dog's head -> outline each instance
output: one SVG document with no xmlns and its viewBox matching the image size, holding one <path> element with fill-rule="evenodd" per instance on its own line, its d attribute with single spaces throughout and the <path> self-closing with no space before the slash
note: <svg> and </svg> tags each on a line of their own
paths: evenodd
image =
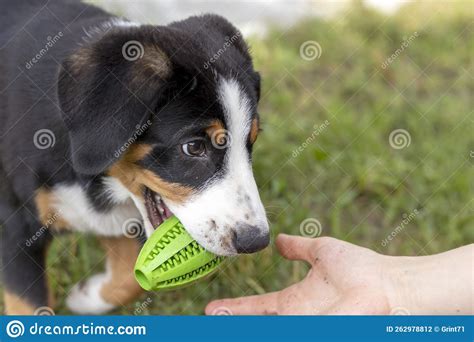
<svg viewBox="0 0 474 342">
<path fill-rule="evenodd" d="M 190 18 L 164 27 L 148 26 L 114 28 L 90 46 L 80 48 L 63 62 L 58 83 L 58 94 L 65 122 L 70 132 L 72 162 L 76 171 L 85 175 L 105 174 L 116 178 L 126 188 L 143 217 L 148 236 L 172 212 L 179 218 L 192 236 L 208 250 L 221 255 L 255 252 L 267 246 L 269 241 L 269 228 L 252 171 L 251 152 L 259 130 L 257 108 L 260 92 L 260 78 L 253 68 L 247 47 L 239 32 L 223 18 L 211 15 Z"/>
</svg>

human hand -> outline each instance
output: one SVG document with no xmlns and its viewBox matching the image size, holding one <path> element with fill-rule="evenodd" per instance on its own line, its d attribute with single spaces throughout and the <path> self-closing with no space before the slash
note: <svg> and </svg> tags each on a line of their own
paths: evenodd
<svg viewBox="0 0 474 342">
<path fill-rule="evenodd" d="M 390 310 L 389 296 L 387 292 L 390 287 L 385 276 L 385 257 L 371 250 L 329 237 L 307 238 L 280 234 L 277 239 L 276 244 L 281 255 L 290 260 L 303 260 L 309 263 L 312 268 L 303 280 L 283 290 L 266 294 L 232 299 L 217 300 L 208 304 L 205 310 L 206 314 L 215 314 L 225 310 L 234 315 L 257 315 L 264 314 L 275 315 L 279 314 L 286 315 L 359 314 L 388 314 Z"/>
</svg>

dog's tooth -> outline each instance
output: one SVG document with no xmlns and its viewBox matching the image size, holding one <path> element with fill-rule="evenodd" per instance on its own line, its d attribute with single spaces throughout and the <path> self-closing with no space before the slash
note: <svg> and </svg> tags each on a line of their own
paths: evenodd
<svg viewBox="0 0 474 342">
<path fill-rule="evenodd" d="M 161 215 L 163 215 L 165 211 L 165 210 L 161 202 L 158 204 L 157 203 L 157 207 Z"/>
</svg>

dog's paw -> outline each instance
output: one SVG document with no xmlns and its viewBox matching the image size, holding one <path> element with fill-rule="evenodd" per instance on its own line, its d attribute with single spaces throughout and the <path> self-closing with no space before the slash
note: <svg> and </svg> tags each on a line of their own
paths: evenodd
<svg viewBox="0 0 474 342">
<path fill-rule="evenodd" d="M 102 314 L 116 307 L 112 304 L 108 303 L 101 297 L 100 292 L 102 287 L 108 280 L 108 276 L 105 272 L 101 274 L 97 274 L 87 279 L 87 281 L 78 283 L 72 288 L 67 298 L 66 303 L 67 307 L 72 311 L 79 314 Z"/>
</svg>

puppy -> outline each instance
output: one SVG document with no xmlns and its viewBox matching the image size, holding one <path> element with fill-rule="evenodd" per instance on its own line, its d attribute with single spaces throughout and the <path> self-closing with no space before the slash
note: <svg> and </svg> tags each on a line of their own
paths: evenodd
<svg viewBox="0 0 474 342">
<path fill-rule="evenodd" d="M 238 30 L 223 18 L 215 15 L 196 16 L 165 26 L 142 25 L 118 18 L 95 7 L 74 1 L 36 1 L 3 2 L 0 17 L 0 89 L 0 189 L 1 253 L 6 313 L 11 314 L 31 314 L 41 306 L 54 306 L 48 287 L 45 259 L 52 232 L 65 230 L 92 233 L 100 236 L 107 254 L 106 271 L 82 281 L 72 289 L 66 303 L 72 311 L 84 314 L 101 314 L 132 300 L 141 292 L 131 273 L 140 245 L 135 238 L 139 235 L 150 236 L 158 225 L 170 215 L 176 215 L 195 239 L 208 250 L 220 255 L 257 252 L 269 244 L 269 227 L 252 172 L 251 151 L 259 131 L 257 108 L 260 92 L 260 76 L 254 70 L 247 46 Z M 129 232 L 130 224 L 139 224 L 139 232 Z"/>
</svg>

